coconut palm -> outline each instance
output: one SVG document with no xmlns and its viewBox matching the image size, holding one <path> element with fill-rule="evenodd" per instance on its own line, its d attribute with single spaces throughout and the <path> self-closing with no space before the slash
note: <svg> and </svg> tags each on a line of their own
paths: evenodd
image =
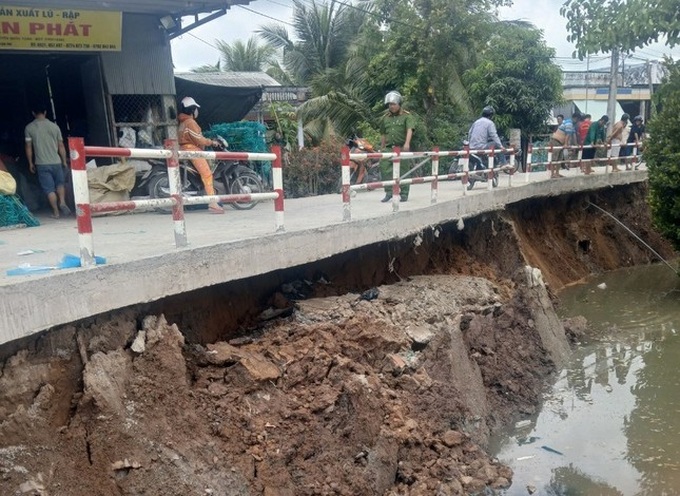
<svg viewBox="0 0 680 496">
<path fill-rule="evenodd" d="M 221 72 L 221 61 L 218 60 L 217 64 L 211 65 L 212 64 L 207 64 L 197 67 L 191 69 L 191 72 L 198 73 L 212 73 Z"/>
<path fill-rule="evenodd" d="M 282 50 L 283 65 L 296 83 L 302 85 L 309 84 L 312 78 L 330 68 L 337 68 L 345 62 L 348 48 L 360 25 L 360 21 L 353 10 L 346 7 L 344 3 L 331 0 L 328 4 L 318 3 L 314 0 L 294 0 L 293 24 L 297 41 L 292 40 L 286 28 L 278 24 L 264 25 L 256 32 L 270 45 Z"/>
<path fill-rule="evenodd" d="M 222 54 L 221 60 L 224 62 L 224 70 L 229 71 L 254 72 L 258 72 L 262 71 L 272 64 L 276 50 L 274 47 L 268 44 L 259 45 L 256 37 L 250 37 L 245 44 L 242 40 L 237 40 L 232 43 L 227 43 L 221 40 L 216 40 L 216 45 Z"/>
</svg>

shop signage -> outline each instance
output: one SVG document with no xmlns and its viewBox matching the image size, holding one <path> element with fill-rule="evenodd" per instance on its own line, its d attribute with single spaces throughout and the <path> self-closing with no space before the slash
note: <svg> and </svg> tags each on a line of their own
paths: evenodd
<svg viewBox="0 0 680 496">
<path fill-rule="evenodd" d="M 122 36 L 122 14 L 118 12 L 65 9 L 16 7 L 0 5 L 0 50 L 82 51 L 120 51 Z"/>
</svg>

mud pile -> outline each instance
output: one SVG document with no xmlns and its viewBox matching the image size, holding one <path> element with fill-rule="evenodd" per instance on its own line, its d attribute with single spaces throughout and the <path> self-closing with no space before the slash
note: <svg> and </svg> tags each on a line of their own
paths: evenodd
<svg viewBox="0 0 680 496">
<path fill-rule="evenodd" d="M 176 326 L 154 316 L 145 318 L 139 332 L 135 321 L 110 322 L 104 341 L 99 327 L 64 330 L 31 352 L 23 351 L 6 362 L 0 382 L 3 392 L 0 428 L 0 493 L 5 494 L 46 494 L 283 495 L 459 494 L 508 486 L 513 473 L 485 454 L 483 447 L 490 430 L 518 414 L 533 412 L 545 378 L 568 349 L 562 332 L 549 329 L 557 323 L 543 285 L 505 296 L 509 291 L 481 278 L 458 276 L 423 276 L 375 290 L 368 299 L 355 294 L 306 300 L 289 317 L 273 320 L 245 337 L 204 346 L 186 343 Z"/>
</svg>

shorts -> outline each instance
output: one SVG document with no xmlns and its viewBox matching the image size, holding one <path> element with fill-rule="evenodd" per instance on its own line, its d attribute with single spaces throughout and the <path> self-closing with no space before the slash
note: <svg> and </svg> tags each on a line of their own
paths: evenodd
<svg viewBox="0 0 680 496">
<path fill-rule="evenodd" d="M 65 185 L 65 177 L 62 165 L 60 163 L 55 165 L 36 165 L 38 179 L 43 192 L 47 194 L 54 193 L 57 187 Z"/>
</svg>

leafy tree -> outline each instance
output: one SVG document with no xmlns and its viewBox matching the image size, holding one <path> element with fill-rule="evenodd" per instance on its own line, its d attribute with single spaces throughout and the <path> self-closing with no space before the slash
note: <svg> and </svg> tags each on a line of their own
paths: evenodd
<svg viewBox="0 0 680 496">
<path fill-rule="evenodd" d="M 276 51 L 276 49 L 269 44 L 259 45 L 256 37 L 250 37 L 245 44 L 242 40 L 237 40 L 232 43 L 227 43 L 221 40 L 216 41 L 217 48 L 222 52 L 222 59 L 225 71 L 257 72 L 261 71 L 271 64 Z"/>
<path fill-rule="evenodd" d="M 669 73 L 658 93 L 658 97 L 664 102 L 662 108 L 649 123 L 647 130 L 650 136 L 646 142 L 644 154 L 649 172 L 650 194 L 650 204 L 654 221 L 659 231 L 673 243 L 676 249 L 680 250 L 680 141 L 678 137 L 680 133 L 680 62 L 667 62 L 667 66 Z"/>
<path fill-rule="evenodd" d="M 550 60 L 555 54 L 554 49 L 546 47 L 540 30 L 520 25 L 506 25 L 501 32 L 491 38 L 488 49 L 482 54 L 480 63 L 475 68 L 465 72 L 464 79 L 470 97 L 478 111 L 485 105 L 493 105 L 497 113 L 496 124 L 501 128 L 521 128 L 524 137 L 542 131 L 549 116 L 551 108 L 562 100 L 561 69 Z"/>
<path fill-rule="evenodd" d="M 608 52 L 615 48 L 620 49 L 625 52 L 640 48 L 658 40 L 660 36 L 665 35 L 668 43 L 671 47 L 680 43 L 680 19 L 677 0 L 566 0 L 559 13 L 567 19 L 567 28 L 570 33 L 568 40 L 576 44 L 576 53 L 582 60 L 588 53 Z"/>
</svg>

